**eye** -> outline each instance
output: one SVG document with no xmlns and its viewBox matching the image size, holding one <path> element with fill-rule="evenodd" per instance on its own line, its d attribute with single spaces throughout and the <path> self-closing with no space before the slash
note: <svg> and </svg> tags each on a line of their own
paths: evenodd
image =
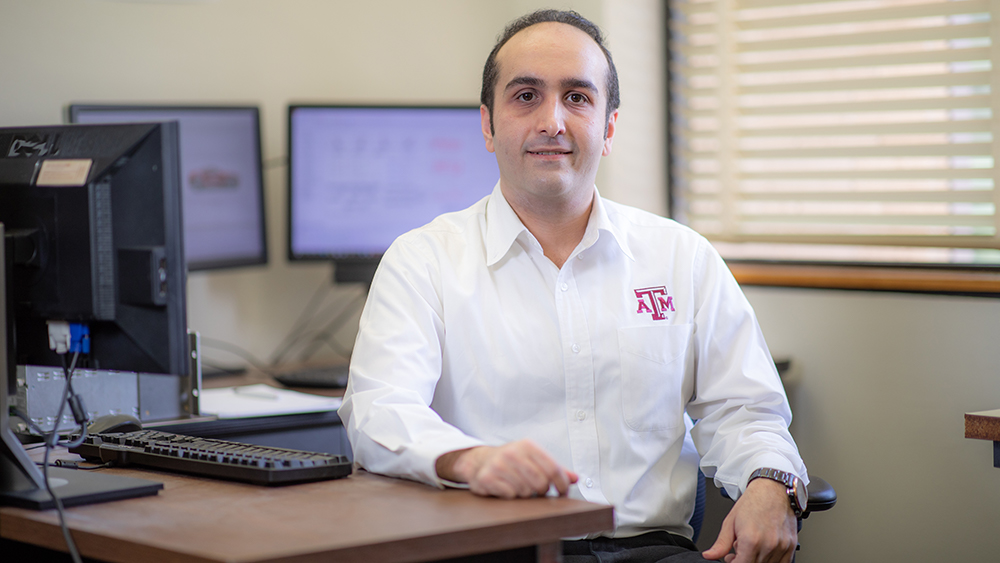
<svg viewBox="0 0 1000 563">
<path fill-rule="evenodd" d="M 517 99 L 525 102 L 529 102 L 533 100 L 537 96 L 532 92 L 523 92 L 517 96 Z"/>
<path fill-rule="evenodd" d="M 584 103 L 588 100 L 583 94 L 577 93 L 572 93 L 566 98 L 572 103 L 577 104 Z"/>
</svg>

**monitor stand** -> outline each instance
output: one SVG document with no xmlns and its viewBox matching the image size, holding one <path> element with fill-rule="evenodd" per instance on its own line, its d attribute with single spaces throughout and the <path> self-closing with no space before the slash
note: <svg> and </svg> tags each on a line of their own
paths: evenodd
<svg viewBox="0 0 1000 563">
<path fill-rule="evenodd" d="M 48 476 L 53 490 L 58 496 L 64 507 L 83 505 L 146 496 L 156 495 L 163 487 L 162 483 L 142 479 L 57 467 L 49 467 Z M 5 450 L 0 456 L 0 469 L 3 473 L 3 482 L 0 486 L 0 504 L 36 510 L 45 510 L 55 508 L 55 502 L 44 487 L 24 478 L 19 467 L 8 466 L 11 461 Z M 21 487 L 12 481 L 22 480 Z"/>
<path fill-rule="evenodd" d="M 381 255 L 364 257 L 346 257 L 336 258 L 333 260 L 334 268 L 334 279 L 335 283 L 364 283 L 366 287 L 370 287 L 373 277 L 381 259 Z"/>
<path fill-rule="evenodd" d="M 39 510 L 54 508 L 55 502 L 46 489 L 42 472 L 30 458 L 10 426 L 9 413 L 9 394 L 15 388 L 15 354 L 9 347 L 13 333 L 11 323 L 12 308 L 8 299 L 10 288 L 10 263 L 7 258 L 7 240 L 2 223 L 0 223 L 0 282 L 0 317 L 3 321 L 0 325 L 0 504 Z M 129 477 L 55 467 L 50 467 L 48 472 L 50 485 L 65 507 L 153 495 L 163 488 L 162 483 Z"/>
</svg>

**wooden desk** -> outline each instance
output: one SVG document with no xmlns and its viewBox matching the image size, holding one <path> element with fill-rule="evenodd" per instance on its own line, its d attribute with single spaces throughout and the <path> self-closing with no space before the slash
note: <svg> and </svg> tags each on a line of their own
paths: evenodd
<svg viewBox="0 0 1000 563">
<path fill-rule="evenodd" d="M 992 440 L 994 445 L 994 466 L 1000 469 L 1000 409 L 996 410 L 970 413 L 965 414 L 965 438 Z"/>
<path fill-rule="evenodd" d="M 467 491 L 453 490 L 441 491 L 421 484 L 359 472 L 345 479 L 285 487 L 271 488 L 143 470 L 111 469 L 106 471 L 162 481 L 166 488 L 156 496 L 66 509 L 67 520 L 82 556 L 118 563 L 196 562 L 404 562 L 429 561 L 534 546 L 526 550 L 532 561 L 561 561 L 558 538 L 612 529 L 612 507 L 563 498 L 544 498 L 509 501 L 477 497 Z M 3 506 L 0 510 L 0 537 L 63 551 L 65 546 L 54 510 L 40 512 Z M 513 559 L 505 554 L 500 561 Z"/>
</svg>

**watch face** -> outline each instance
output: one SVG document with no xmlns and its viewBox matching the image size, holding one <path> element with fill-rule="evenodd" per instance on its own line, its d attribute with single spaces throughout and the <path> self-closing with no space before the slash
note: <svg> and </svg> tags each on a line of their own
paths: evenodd
<svg viewBox="0 0 1000 563">
<path fill-rule="evenodd" d="M 797 478 L 794 478 L 793 490 L 795 495 L 795 499 L 799 509 L 804 511 L 806 509 L 808 501 L 808 493 L 807 489 L 801 480 Z"/>
<path fill-rule="evenodd" d="M 808 503 L 808 490 L 802 481 L 796 475 L 771 468 L 761 468 L 754 471 L 750 477 L 750 481 L 758 477 L 770 479 L 782 483 L 787 489 L 793 509 L 798 517 L 801 513 L 805 511 Z"/>
</svg>

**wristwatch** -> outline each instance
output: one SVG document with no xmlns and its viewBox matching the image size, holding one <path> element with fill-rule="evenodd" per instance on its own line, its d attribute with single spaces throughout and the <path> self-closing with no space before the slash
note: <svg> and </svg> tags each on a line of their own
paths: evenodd
<svg viewBox="0 0 1000 563">
<path fill-rule="evenodd" d="M 808 491 L 802 480 L 795 475 L 790 473 L 771 468 L 760 468 L 751 473 L 748 483 L 758 478 L 764 478 L 776 481 L 785 485 L 789 497 L 792 510 L 797 518 L 801 518 L 802 514 L 806 509 L 808 500 Z"/>
</svg>

